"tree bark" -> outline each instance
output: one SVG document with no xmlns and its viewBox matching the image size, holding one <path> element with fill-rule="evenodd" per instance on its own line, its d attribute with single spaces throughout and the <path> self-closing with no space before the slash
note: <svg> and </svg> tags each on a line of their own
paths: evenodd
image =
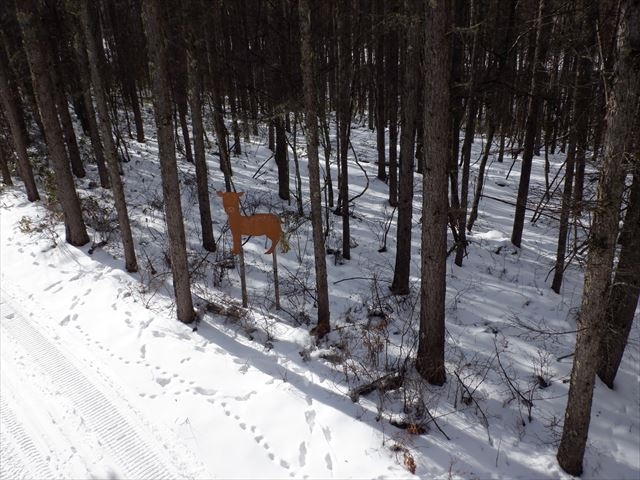
<svg viewBox="0 0 640 480">
<path fill-rule="evenodd" d="M 65 225 L 65 239 L 67 243 L 76 246 L 82 246 L 90 241 L 82 216 L 82 210 L 71 172 L 65 149 L 63 136 L 58 117 L 54 95 L 54 87 L 50 74 L 53 60 L 49 54 L 49 49 L 43 46 L 43 40 L 40 36 L 42 30 L 37 19 L 43 8 L 40 0 L 24 0 L 16 4 L 26 52 L 39 111 L 49 152 L 49 158 L 55 174 L 57 194 L 64 215 Z"/>
<path fill-rule="evenodd" d="M 349 260 L 351 247 L 350 230 L 348 152 L 350 133 L 350 126 L 352 110 L 351 97 L 352 91 L 351 87 L 352 77 L 351 40 L 351 20 L 350 1 L 340 1 L 338 8 L 338 86 L 338 114 L 339 146 L 338 150 L 340 171 L 339 182 L 340 213 L 342 217 L 342 255 L 344 259 Z"/>
<path fill-rule="evenodd" d="M 633 181 L 620 241 L 622 245 L 610 294 L 608 299 L 606 319 L 606 330 L 601 339 L 601 352 L 598 370 L 598 376 L 609 388 L 613 388 L 618 369 L 623 356 L 640 296 L 640 169 L 637 165 Z"/>
<path fill-rule="evenodd" d="M 287 142 L 284 118 L 279 113 L 274 120 L 275 130 L 275 160 L 278 172 L 278 191 L 279 197 L 283 200 L 290 200 L 289 162 Z"/>
<path fill-rule="evenodd" d="M 177 319 L 185 323 L 191 323 L 195 318 L 191 294 L 184 228 L 174 141 L 172 126 L 172 113 L 168 75 L 168 61 L 166 49 L 167 42 L 166 25 L 161 3 L 154 0 L 143 0 L 143 19 L 151 65 L 151 75 L 156 127 L 158 134 L 158 141 L 165 213 L 168 233 L 174 292 L 176 299 Z"/>
<path fill-rule="evenodd" d="M 97 122 L 97 117 L 91 93 L 91 76 L 89 62 L 83 38 L 77 33 L 75 41 L 75 45 L 77 57 L 78 71 L 82 88 L 82 95 L 86 111 L 86 122 L 87 122 L 94 155 L 102 188 L 110 188 L 110 183 L 109 176 L 104 155 L 104 149 L 100 137 L 99 128 Z M 95 31 L 91 26 L 89 31 Z"/>
<path fill-rule="evenodd" d="M 424 141 L 425 166 L 423 178 L 423 201 L 421 271 L 421 299 L 419 341 L 415 368 L 430 384 L 441 385 L 446 381 L 444 360 L 447 232 L 448 208 L 447 188 L 449 159 L 451 154 L 450 146 L 451 120 L 449 87 L 451 76 L 451 43 L 448 36 L 450 25 L 450 0 L 438 2 L 426 2 L 425 48 L 423 61 L 425 98 L 424 125 L 425 132 Z"/>
<path fill-rule="evenodd" d="M 375 41 L 375 98 L 376 105 L 375 112 L 376 140 L 378 159 L 377 178 L 382 181 L 387 181 L 386 164 L 385 127 L 386 123 L 385 116 L 384 59 L 384 43 L 385 39 L 384 28 L 384 0 L 375 0 L 376 15 L 376 19 L 379 26 Z"/>
<path fill-rule="evenodd" d="M 9 63 L 5 51 L 4 46 L 0 43 L 0 99 L 12 134 L 14 147 L 16 151 L 18 161 L 17 163 L 19 175 L 25 186 L 28 200 L 32 202 L 40 199 L 27 151 L 27 141 L 22 113 L 16 101 L 19 98 L 17 89 L 9 77 Z"/>
<path fill-rule="evenodd" d="M 105 148 L 104 152 L 116 210 L 121 233 L 125 258 L 125 267 L 128 272 L 136 272 L 138 269 L 133 239 L 122 181 L 120 176 L 116 148 L 113 140 L 111 124 L 108 110 L 106 93 L 101 73 L 104 69 L 104 59 L 98 56 L 98 51 L 96 33 L 91 27 L 91 22 L 93 11 L 89 0 L 81 0 L 81 22 L 90 63 L 90 69 L 99 117 L 99 127 Z"/>
<path fill-rule="evenodd" d="M 596 371 L 599 365 L 599 352 L 601 339 L 608 333 L 605 329 L 609 291 L 618 229 L 618 220 L 625 179 L 625 170 L 633 153 L 630 149 L 637 135 L 634 131 L 640 87 L 639 55 L 640 51 L 640 0 L 630 0 L 621 4 L 621 21 L 618 33 L 618 59 L 616 69 L 617 76 L 610 93 L 607 108 L 607 129 L 604 145 L 604 156 L 601 168 L 589 245 L 581 309 L 579 314 L 575 353 L 562 437 L 557 454 L 559 465 L 569 474 L 580 475 L 587 441 Z"/>
<path fill-rule="evenodd" d="M 386 54 L 385 57 L 385 80 L 386 108 L 385 118 L 388 123 L 388 168 L 389 204 L 394 207 L 398 205 L 398 78 L 399 74 L 398 69 L 398 28 L 392 20 L 388 26 L 388 33 L 385 39 Z M 393 19 L 398 12 L 398 0 L 385 0 L 385 7 L 387 14 L 387 18 Z"/>
<path fill-rule="evenodd" d="M 538 17 L 535 38 L 535 49 L 531 65 L 531 84 L 529 89 L 530 95 L 528 101 L 525 130 L 524 149 L 522 159 L 521 173 L 514 217 L 514 221 L 511 238 L 511 242 L 517 247 L 521 246 L 524 224 L 534 152 L 534 145 L 538 128 L 538 122 L 542 99 L 541 95 L 545 71 L 543 64 L 545 60 L 549 39 L 549 31 L 552 23 L 548 16 L 548 9 L 547 4 L 549 0 L 539 0 Z"/>
<path fill-rule="evenodd" d="M 311 214 L 313 236 L 318 316 L 315 332 L 320 339 L 330 331 L 330 317 L 325 249 L 322 222 L 322 212 L 318 147 L 319 142 L 317 116 L 318 112 L 315 79 L 315 60 L 311 32 L 311 15 L 310 0 L 300 0 L 299 9 L 301 36 L 301 66 L 303 75 L 304 97 L 304 102 L 306 114 L 306 126 Z"/>
<path fill-rule="evenodd" d="M 398 212 L 394 277 L 390 288 L 393 293 L 399 295 L 407 295 L 410 291 L 409 285 L 412 236 L 413 187 L 414 175 L 414 156 L 416 121 L 418 113 L 418 106 L 416 100 L 421 80 L 420 63 L 420 29 L 423 5 L 421 0 L 405 0 L 406 12 L 409 24 L 407 26 L 407 41 L 403 58 L 403 71 L 401 101 L 402 126 L 400 138 L 400 151 L 398 197 Z"/>
<path fill-rule="evenodd" d="M 3 184 L 8 186 L 12 186 L 13 184 L 9 168 L 6 157 L 5 146 L 3 143 L 0 147 L 0 170 Z M 0 121 L 1 124 L 1 118 Z"/>
<path fill-rule="evenodd" d="M 217 248 L 212 227 L 212 217 L 208 183 L 209 177 L 205 154 L 204 133 L 204 127 L 202 113 L 202 72 L 199 65 L 202 61 L 200 54 L 202 46 L 201 36 L 203 32 L 200 21 L 193 19 L 197 24 L 190 29 L 185 29 L 188 42 L 187 47 L 188 69 L 188 80 L 189 90 L 188 95 L 190 106 L 194 144 L 194 157 L 198 200 L 203 247 L 206 251 L 215 252 Z M 199 0 L 196 4 L 198 9 L 203 8 L 202 4 Z"/>
</svg>

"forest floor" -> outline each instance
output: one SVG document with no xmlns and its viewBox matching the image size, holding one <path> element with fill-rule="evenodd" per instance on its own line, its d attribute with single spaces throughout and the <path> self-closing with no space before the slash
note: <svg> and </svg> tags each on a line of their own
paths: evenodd
<svg viewBox="0 0 640 480">
<path fill-rule="evenodd" d="M 217 190 L 225 190 L 216 155 L 208 148 L 211 200 L 218 251 L 210 254 L 201 249 L 194 166 L 179 158 L 185 224 L 195 303 L 201 317 L 196 330 L 175 320 L 156 142 L 149 127 L 147 143 L 128 142 L 131 161 L 122 165 L 140 272 L 126 274 L 110 193 L 96 186 L 98 173 L 88 164 L 88 177 L 77 181 L 95 244 L 77 248 L 64 244 L 64 228 L 41 203 L 29 204 L 19 185 L 0 192 L 0 373 L 0 478 L 379 478 L 496 479 L 571 478 L 558 467 L 555 456 L 564 415 L 582 284 L 580 257 L 573 258 L 559 296 L 549 289 L 557 239 L 557 208 L 550 205 L 534 224 L 528 211 L 522 249 L 509 243 L 519 176 L 519 162 L 510 173 L 511 157 L 500 164 L 490 157 L 484 194 L 462 268 L 448 260 L 446 314 L 446 385 L 437 388 L 424 383 L 412 368 L 419 320 L 421 175 L 416 175 L 412 259 L 412 293 L 399 298 L 389 293 L 395 258 L 395 216 L 387 201 L 388 185 L 376 179 L 375 133 L 354 124 L 352 140 L 355 152 L 350 171 L 351 213 L 352 259 L 327 256 L 333 332 L 318 344 L 308 333 L 315 322 L 313 256 L 310 221 L 277 197 L 277 169 L 262 135 L 242 144 L 243 153 L 233 158 L 235 189 L 246 192 L 242 203 L 248 213 L 273 211 L 282 217 L 291 249 L 278 255 L 281 310 L 276 310 L 271 260 L 262 238 L 250 238 L 244 246 L 250 309 L 241 310 L 239 268 L 229 253 L 230 235 Z M 637 319 L 613 391 L 597 380 L 583 478 L 637 479 L 640 474 L 640 329 Z M 543 157 L 535 157 L 530 205 L 534 210 L 544 193 Z M 297 138 L 305 213 L 309 214 L 306 155 Z M 341 219 L 330 212 L 329 249 L 341 248 Z M 472 188 L 484 139 L 477 137 L 473 147 Z M 385 387 L 356 395 L 359 387 L 386 377 Z M 564 160 L 560 155 L 550 157 L 552 179 Z M 398 371 L 404 374 L 403 385 L 391 385 Z"/>
</svg>

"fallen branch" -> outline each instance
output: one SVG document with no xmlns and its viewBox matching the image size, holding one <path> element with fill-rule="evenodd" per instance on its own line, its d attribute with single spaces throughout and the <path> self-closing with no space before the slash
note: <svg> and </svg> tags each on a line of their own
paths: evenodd
<svg viewBox="0 0 640 480">
<path fill-rule="evenodd" d="M 349 396 L 354 403 L 359 401 L 359 397 L 362 395 L 366 395 L 376 390 L 383 392 L 399 389 L 402 385 L 404 380 L 404 369 L 392 372 L 366 384 L 354 388 L 349 392 Z"/>
</svg>

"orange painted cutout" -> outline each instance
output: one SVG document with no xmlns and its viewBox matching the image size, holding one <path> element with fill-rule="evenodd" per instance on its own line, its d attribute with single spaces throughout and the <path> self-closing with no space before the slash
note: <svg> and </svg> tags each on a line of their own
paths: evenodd
<svg viewBox="0 0 640 480">
<path fill-rule="evenodd" d="M 277 215 L 269 213 L 261 213 L 248 216 L 241 215 L 239 201 L 244 192 L 222 192 L 218 191 L 216 194 L 222 198 L 224 209 L 228 216 L 228 222 L 232 233 L 233 243 L 232 254 L 240 254 L 241 235 L 258 236 L 265 235 L 270 239 L 272 243 L 269 249 L 264 253 L 268 254 L 274 252 L 276 246 L 280 240 L 282 234 L 280 218 Z"/>
</svg>

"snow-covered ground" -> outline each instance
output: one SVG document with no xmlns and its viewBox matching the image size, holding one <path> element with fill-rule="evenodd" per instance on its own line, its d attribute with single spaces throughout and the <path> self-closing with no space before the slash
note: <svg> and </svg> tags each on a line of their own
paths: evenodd
<svg viewBox="0 0 640 480">
<path fill-rule="evenodd" d="M 351 196 L 364 192 L 352 207 L 352 260 L 342 262 L 327 256 L 333 332 L 317 346 L 308 333 L 313 323 L 313 255 L 309 222 L 295 216 L 295 201 L 288 205 L 277 198 L 275 166 L 262 140 L 244 144 L 244 153 L 235 159 L 234 183 L 249 211 L 273 211 L 285 217 L 291 251 L 278 254 L 282 310 L 275 310 L 270 256 L 264 256 L 264 240 L 253 238 L 245 244 L 250 311 L 241 317 L 216 314 L 206 305 L 237 303 L 240 296 L 238 267 L 228 268 L 230 238 L 220 200 L 212 192 L 224 188 L 215 155 L 209 155 L 211 199 L 219 251 L 209 255 L 200 248 L 193 166 L 180 161 L 183 201 L 195 300 L 201 319 L 196 330 L 177 321 L 172 305 L 155 140 L 130 145 L 132 160 L 124 168 L 140 273 L 125 273 L 117 236 L 112 234 L 106 246 L 93 250 L 65 245 L 61 225 L 51 225 L 43 205 L 29 204 L 19 188 L 3 188 L 0 197 L 0 373 L 0 478 L 416 478 L 477 478 L 568 478 L 554 459 L 567 397 L 576 310 L 580 304 L 582 273 L 576 262 L 568 268 L 560 296 L 549 289 L 557 232 L 555 219 L 547 217 L 526 225 L 522 250 L 509 244 L 514 206 L 493 199 L 483 198 L 463 268 L 449 262 L 447 282 L 447 383 L 442 387 L 428 386 L 409 367 L 403 388 L 349 398 L 352 389 L 398 369 L 415 350 L 418 315 L 421 178 L 417 174 L 413 240 L 413 293 L 405 298 L 389 295 L 395 255 L 395 219 L 386 201 L 387 185 L 375 179 L 375 135 L 363 128 L 353 128 L 353 141 L 360 165 L 351 169 Z M 637 479 L 640 475 L 639 329 L 637 320 L 613 392 L 597 381 L 584 478 Z M 518 183 L 518 164 L 506 180 L 510 162 L 489 164 L 485 194 L 513 202 Z M 97 173 L 89 168 L 89 177 L 78 182 L 82 197 L 98 199 L 88 204 L 94 228 L 114 220 L 107 193 L 89 185 Z M 534 207 L 543 188 L 542 159 L 535 158 L 532 201 Z M 333 229 L 328 247 L 340 247 L 340 218 L 330 214 Z M 386 252 L 380 252 L 387 222 L 391 221 Z M 300 149 L 301 171 L 306 192 L 306 158 Z M 482 139 L 476 139 L 473 158 L 479 158 Z M 553 158 L 552 177 L 562 160 Z M 105 235 L 92 229 L 96 244 Z"/>
</svg>

